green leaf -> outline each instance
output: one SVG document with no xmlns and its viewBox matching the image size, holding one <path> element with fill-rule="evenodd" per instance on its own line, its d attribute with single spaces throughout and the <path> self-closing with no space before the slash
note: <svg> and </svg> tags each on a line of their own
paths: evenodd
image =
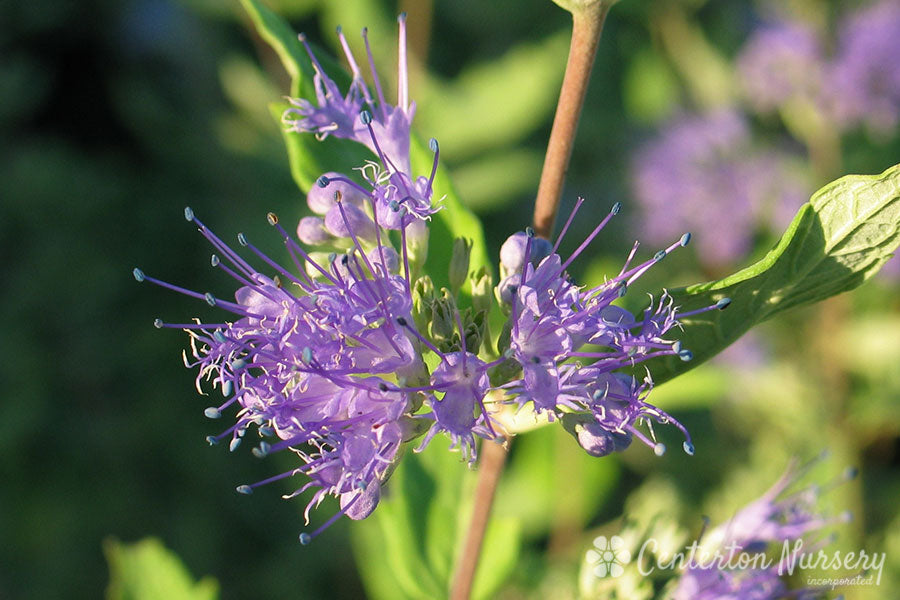
<svg viewBox="0 0 900 600">
<path fill-rule="evenodd" d="M 438 598 L 447 596 L 456 561 L 459 555 L 472 506 L 471 501 L 477 475 L 462 462 L 458 453 L 447 452 L 447 438 L 437 437 L 424 452 L 405 456 L 390 480 L 378 508 L 371 517 L 354 525 L 351 530 L 356 558 L 369 596 L 374 599 L 421 598 Z M 512 571 L 518 554 L 521 536 L 519 520 L 515 519 L 491 519 L 485 536 L 480 564 L 473 586 L 473 598 L 490 598 Z"/>
<path fill-rule="evenodd" d="M 104 543 L 104 550 L 110 569 L 110 581 L 107 591 L 107 600 L 213 600 L 219 597 L 219 586 L 214 578 L 206 577 L 196 582 L 178 557 L 163 546 L 161 541 L 155 538 L 148 538 L 133 544 L 124 544 L 114 539 L 107 539 Z"/>
<path fill-rule="evenodd" d="M 770 318 L 787 309 L 816 302 L 858 286 L 878 271 L 900 244 L 900 164 L 879 175 L 843 177 L 819 190 L 799 211 L 778 244 L 759 262 L 722 280 L 681 288 L 671 292 L 676 304 L 684 312 L 710 305 L 725 296 L 733 300 L 725 311 L 716 310 L 682 320 L 685 332 L 680 337 L 684 346 L 693 352 L 695 358 L 688 363 L 669 357 L 648 363 L 654 381 L 659 383 L 681 374 L 719 352 L 756 324 Z"/>
</svg>

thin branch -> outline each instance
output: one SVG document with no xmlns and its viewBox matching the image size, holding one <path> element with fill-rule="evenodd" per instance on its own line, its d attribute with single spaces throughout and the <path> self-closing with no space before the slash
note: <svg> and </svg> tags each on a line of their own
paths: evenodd
<svg viewBox="0 0 900 600">
<path fill-rule="evenodd" d="M 461 555 L 459 556 L 456 570 L 453 577 L 450 600 L 469 600 L 479 560 L 485 532 L 488 524 L 496 490 L 508 453 L 506 446 L 508 439 L 504 445 L 491 442 L 486 442 L 482 445 L 478 479 L 475 492 L 473 510 Z"/>
<path fill-rule="evenodd" d="M 610 4 L 603 2 L 598 4 L 596 10 L 581 10 L 573 12 L 573 32 L 565 75 L 547 149 L 535 205 L 534 230 L 539 237 L 549 238 L 552 232 L 569 163 L 578 122 L 581 114 L 602 29 Z"/>
</svg>

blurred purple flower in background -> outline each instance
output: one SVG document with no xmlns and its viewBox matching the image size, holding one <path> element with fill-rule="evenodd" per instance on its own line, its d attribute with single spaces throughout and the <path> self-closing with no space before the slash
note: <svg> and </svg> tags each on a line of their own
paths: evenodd
<svg viewBox="0 0 900 600">
<path fill-rule="evenodd" d="M 813 599 L 823 597 L 826 590 L 819 588 L 790 589 L 781 576 L 792 571 L 801 554 L 814 554 L 829 545 L 834 536 L 823 538 L 807 546 L 805 536 L 835 524 L 850 521 L 850 512 L 831 517 L 823 515 L 817 504 L 822 495 L 837 484 L 855 477 L 858 472 L 853 468 L 846 469 L 839 480 L 825 486 L 812 484 L 791 493 L 785 494 L 813 465 L 828 454 L 824 453 L 805 466 L 790 465 L 784 475 L 762 496 L 739 510 L 731 520 L 712 529 L 700 544 L 671 596 L 672 600 L 715 600 L 736 599 L 775 600 L 781 598 Z M 777 550 L 779 560 L 758 561 L 749 568 L 727 568 L 740 560 L 764 554 L 768 550 Z M 783 552 L 783 544 L 788 544 L 791 552 Z"/>
<path fill-rule="evenodd" d="M 847 127 L 863 124 L 873 133 L 884 135 L 895 128 L 900 118 L 900 1 L 888 0 L 868 7 L 849 17 L 842 23 L 837 50 L 829 76 L 831 97 L 838 122 Z"/>
<path fill-rule="evenodd" d="M 777 23 L 757 29 L 745 43 L 737 59 L 737 68 L 743 93 L 750 104 L 757 111 L 763 113 L 774 111 L 791 101 L 818 104 L 822 103 L 822 90 L 826 73 L 826 62 L 821 42 L 817 34 L 809 25 L 801 23 Z"/>
<path fill-rule="evenodd" d="M 808 196 L 808 190 L 801 174 L 791 168 L 785 153 L 771 150 L 763 153 L 753 145 L 748 125 L 736 111 L 723 110 L 703 115 L 683 115 L 670 122 L 657 138 L 640 149 L 634 157 L 632 171 L 632 186 L 641 211 L 637 219 L 643 237 L 654 243 L 661 243 L 686 230 L 697 233 L 698 257 L 702 264 L 714 268 L 725 266 L 744 256 L 751 248 L 755 232 L 762 226 L 782 226 Z"/>
</svg>

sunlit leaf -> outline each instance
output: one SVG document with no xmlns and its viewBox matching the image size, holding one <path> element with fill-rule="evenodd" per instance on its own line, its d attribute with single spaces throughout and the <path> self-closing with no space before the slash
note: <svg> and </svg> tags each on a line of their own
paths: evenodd
<svg viewBox="0 0 900 600">
<path fill-rule="evenodd" d="M 684 346 L 693 352 L 694 360 L 687 362 L 669 358 L 648 363 L 654 381 L 661 382 L 683 373 L 722 350 L 753 326 L 787 309 L 812 303 L 854 288 L 876 273 L 900 245 L 900 164 L 879 175 L 843 177 L 816 192 L 808 204 L 803 205 L 779 243 L 760 262 L 721 280 L 682 288 L 670 292 L 683 312 L 709 305 L 724 297 L 730 297 L 733 301 L 727 310 L 710 312 L 684 319 L 684 332 L 680 337 Z"/>
</svg>

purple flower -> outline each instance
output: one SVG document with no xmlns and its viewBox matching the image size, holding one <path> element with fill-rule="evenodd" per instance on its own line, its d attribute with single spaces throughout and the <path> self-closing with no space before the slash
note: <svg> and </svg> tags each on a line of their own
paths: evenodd
<svg viewBox="0 0 900 600">
<path fill-rule="evenodd" d="M 217 323 L 156 323 L 157 327 L 182 328 L 190 334 L 191 354 L 185 365 L 198 368 L 197 387 L 205 380 L 220 388 L 226 400 L 205 410 L 208 417 L 219 418 L 230 407 L 237 407 L 236 422 L 209 442 L 228 441 L 232 452 L 250 437 L 253 428 L 260 434 L 254 452 L 259 457 L 290 448 L 300 459 L 301 466 L 253 484 L 238 486 L 238 492 L 249 494 L 258 486 L 301 474 L 308 479 L 292 496 L 309 489 L 315 490 L 306 512 L 329 495 L 340 497 L 341 512 L 353 518 L 365 518 L 377 504 L 380 486 L 389 474 L 399 449 L 412 432 L 413 392 L 398 385 L 399 377 L 413 377 L 425 370 L 417 349 L 418 339 L 397 323 L 411 321 L 412 304 L 408 280 L 368 258 L 360 245 L 326 265 L 317 264 L 286 232 L 271 213 L 268 220 L 283 237 L 299 276 L 276 263 L 239 234 L 238 242 L 278 275 L 265 276 L 200 222 L 189 208 L 184 214 L 218 250 L 211 262 L 239 282 L 234 302 L 188 290 L 151 278 L 136 268 L 135 278 L 152 282 L 199 299 L 234 314 L 234 320 Z M 397 257 L 393 248 L 376 246 L 374 254 Z M 304 265 L 312 265 L 320 277 L 305 276 Z M 311 534 L 301 534 L 301 541 L 307 542 L 335 519 Z M 347 226 L 354 241 L 358 239 L 348 218 Z"/>
<path fill-rule="evenodd" d="M 679 580 L 671 598 L 675 600 L 742 600 L 746 599 L 773 600 L 784 598 L 821 598 L 826 590 L 815 588 L 789 589 L 779 575 L 793 570 L 791 562 L 797 560 L 797 552 L 784 553 L 779 545 L 803 540 L 805 536 L 833 524 L 850 520 L 849 512 L 830 518 L 822 515 L 815 506 L 824 491 L 834 486 L 823 487 L 811 485 L 789 494 L 784 493 L 797 482 L 812 464 L 799 468 L 793 462 L 785 474 L 763 496 L 744 507 L 728 522 L 718 526 L 706 534 L 696 560 L 692 560 Z M 741 553 L 754 554 L 764 553 L 769 547 L 777 547 L 780 560 L 769 560 L 766 566 L 757 560 L 750 569 L 731 569 L 726 566 L 736 564 Z M 830 543 L 830 538 L 826 538 L 804 549 L 802 543 L 789 545 L 793 550 L 798 548 L 807 553 L 816 553 Z M 844 480 L 855 477 L 856 469 L 848 469 L 843 476 Z M 717 552 L 721 559 L 713 559 Z"/>
<path fill-rule="evenodd" d="M 737 68 L 745 95 L 755 110 L 762 112 L 776 111 L 791 101 L 817 106 L 821 103 L 823 84 L 825 80 L 826 62 L 820 41 L 815 31 L 805 23 L 777 23 L 756 30 L 744 45 L 737 60 Z"/>
<path fill-rule="evenodd" d="M 406 46 L 406 31 L 405 14 L 399 17 L 399 63 L 397 105 L 391 105 L 386 101 L 382 86 L 373 63 L 366 30 L 362 32 L 376 94 L 372 97 L 366 85 L 359 67 L 340 28 L 337 33 L 352 73 L 352 80 L 346 94 L 342 94 L 337 85 L 326 73 L 302 35 L 300 39 L 306 49 L 314 68 L 315 104 L 304 98 L 290 99 L 292 106 L 284 112 L 282 119 L 289 131 L 312 132 L 321 140 L 331 135 L 365 144 L 379 160 L 359 169 L 363 178 L 373 190 L 359 189 L 353 180 L 343 175 L 331 173 L 324 175 L 320 182 L 330 196 L 339 194 L 360 197 L 371 195 L 376 205 L 374 219 L 389 229 L 400 229 L 401 216 L 393 216 L 401 211 L 424 219 L 437 210 L 432 201 L 432 187 L 438 160 L 438 143 L 432 139 L 430 145 L 436 156 L 430 177 L 412 175 L 409 156 L 411 123 L 415 110 L 415 103 L 409 100 Z M 325 215 L 326 229 L 334 207 L 330 205 L 328 196 L 319 191 L 311 191 L 307 201 L 314 212 Z M 329 230 L 336 237 L 347 237 L 340 232 Z"/>
<path fill-rule="evenodd" d="M 829 76 L 832 99 L 838 121 L 845 126 L 864 124 L 874 133 L 881 134 L 894 130 L 900 118 L 900 63 L 897 58 L 900 54 L 900 5 L 894 0 L 887 0 L 872 5 L 847 18 L 841 26 L 838 48 Z"/>
<path fill-rule="evenodd" d="M 754 148 L 746 122 L 735 112 L 722 111 L 700 116 L 683 116 L 668 124 L 658 138 L 639 150 L 632 160 L 632 187 L 640 209 L 637 221 L 643 236 L 650 242 L 661 244 L 686 230 L 697 233 L 698 257 L 703 264 L 712 268 L 721 268 L 744 256 L 751 248 L 754 235 L 761 223 L 773 222 L 778 226 L 793 214 L 807 197 L 805 184 L 779 152 L 761 152 Z"/>
<path fill-rule="evenodd" d="M 544 254 L 542 244 L 527 231 L 523 252 L 507 262 L 520 265 L 520 272 L 511 274 L 499 286 L 501 298 L 509 298 L 510 322 L 509 346 L 505 354 L 522 368 L 522 376 L 502 386 L 520 408 L 530 402 L 536 413 L 544 413 L 551 421 L 560 418 L 564 426 L 588 453 L 598 457 L 623 449 L 636 437 L 662 455 L 666 446 L 656 441 L 651 426 L 649 438 L 638 427 L 645 422 L 673 423 L 686 437 L 683 447 L 687 453 L 693 454 L 693 445 L 686 429 L 671 416 L 645 401 L 652 386 L 649 375 L 643 383 L 619 371 L 658 356 L 677 355 L 688 361 L 693 355 L 674 340 L 664 338 L 666 333 L 678 325 L 676 309 L 666 294 L 646 309 L 641 320 L 611 303 L 623 295 L 634 281 L 676 248 L 687 245 L 691 237 L 688 233 L 646 262 L 633 266 L 636 244 L 618 275 L 593 288 L 578 287 L 567 275 L 566 269 L 620 209 L 618 204 L 564 263 L 556 250 L 584 199 L 579 199 L 555 245 L 537 266 L 532 265 L 531 250 L 534 245 Z M 504 248 L 519 248 L 522 237 L 517 233 L 504 244 Z M 717 304 L 686 315 L 727 307 L 730 301 L 722 298 Z M 604 347 L 581 349 L 585 344 Z"/>
<path fill-rule="evenodd" d="M 296 467 L 258 482 L 237 486 L 238 493 L 249 494 L 262 485 L 299 476 L 303 480 L 287 498 L 310 492 L 305 517 L 328 496 L 338 497 L 340 510 L 314 531 L 299 535 L 305 545 L 342 515 L 361 520 L 378 507 L 381 491 L 406 445 L 421 437 L 416 450 L 421 450 L 442 432 L 469 463 L 476 459 L 476 437 L 495 441 L 503 433 L 485 403 L 492 388 L 503 387 L 520 407 L 530 403 L 536 412 L 560 419 L 589 453 L 598 456 L 626 448 L 635 437 L 662 453 L 665 447 L 639 429 L 645 422 L 673 423 L 686 434 L 685 451 L 694 453 L 689 434 L 677 421 L 645 401 L 652 384 L 618 372 L 656 356 L 677 355 L 688 361 L 692 354 L 664 336 L 679 323 L 671 299 L 665 293 L 638 318 L 611 303 L 650 267 L 690 239 L 688 234 L 644 263 L 632 267 L 636 244 L 620 274 L 599 286 L 585 289 L 570 281 L 566 269 L 618 211 L 618 205 L 565 262 L 552 245 L 529 232 L 512 235 L 500 251 L 503 278 L 497 294 L 510 303 L 509 345 L 499 358 L 477 356 L 483 341 L 488 340 L 491 278 L 484 269 L 469 277 L 469 242 L 459 241 L 451 265 L 452 289 L 435 291 L 430 279 L 418 272 L 427 248 L 429 216 L 436 211 L 432 190 L 440 148 L 431 140 L 434 163 L 429 177 L 412 175 L 409 165 L 409 128 L 414 109 L 406 90 L 405 23 L 400 17 L 400 83 L 398 106 L 388 105 L 373 68 L 376 96 L 370 95 L 342 33 L 338 32 L 354 77 L 343 96 L 309 50 L 315 70 L 316 103 L 295 99 L 283 118 L 293 131 L 339 136 L 366 145 L 375 155 L 353 177 L 333 171 L 320 176 L 306 198 L 313 215 L 299 220 L 296 238 L 321 251 L 309 251 L 296 242 L 271 212 L 267 219 L 282 237 L 293 266 L 283 267 L 239 234 L 240 253 L 220 239 L 187 208 L 184 215 L 216 249 L 210 263 L 237 282 L 234 301 L 176 286 L 134 270 L 134 277 L 185 294 L 231 314 L 213 323 L 155 323 L 157 327 L 184 329 L 189 334 L 191 350 L 185 365 L 197 369 L 197 391 L 205 385 L 220 389 L 225 400 L 206 409 L 205 415 L 214 420 L 233 410 L 235 420 L 218 435 L 207 438 L 213 444 L 226 441 L 232 452 L 251 438 L 258 458 L 287 449 L 299 458 Z M 472 306 L 459 310 L 455 293 L 467 278 L 473 286 Z M 726 300 L 687 315 L 728 306 Z M 581 203 L 580 199 L 559 238 L 564 235 Z M 587 343 L 607 350 L 581 349 Z"/>
</svg>

